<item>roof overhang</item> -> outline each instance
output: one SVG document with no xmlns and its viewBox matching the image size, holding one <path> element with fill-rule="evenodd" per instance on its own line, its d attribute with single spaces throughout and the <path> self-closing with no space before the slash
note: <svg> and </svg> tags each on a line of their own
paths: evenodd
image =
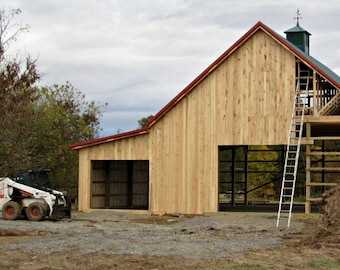
<svg viewBox="0 0 340 270">
<path fill-rule="evenodd" d="M 139 129 L 128 132 L 118 134 L 110 136 L 99 138 L 92 140 L 84 142 L 74 144 L 69 147 L 70 149 L 74 150 L 78 150 L 82 148 L 93 146 L 104 143 L 112 142 L 118 140 L 124 139 L 130 137 L 136 136 L 149 133 L 147 128 L 141 128 L 143 129 Z"/>
</svg>

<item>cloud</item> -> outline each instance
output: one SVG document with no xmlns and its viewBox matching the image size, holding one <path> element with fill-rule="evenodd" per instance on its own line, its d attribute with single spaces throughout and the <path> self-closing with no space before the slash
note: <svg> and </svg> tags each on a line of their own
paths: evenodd
<svg viewBox="0 0 340 270">
<path fill-rule="evenodd" d="M 53 0 L 49 1 L 39 0 L 22 1 L 12 0 L 10 6 L 21 8 L 22 12 L 19 17 L 22 22 L 31 25 L 30 32 L 20 36 L 13 49 L 27 51 L 34 57 L 38 57 L 38 68 L 45 74 L 42 83 L 47 86 L 55 83 L 62 84 L 69 81 L 86 95 L 87 99 L 109 103 L 102 120 L 102 135 L 109 135 L 117 130 L 128 131 L 137 127 L 137 120 L 150 114 L 155 114 L 258 21 L 261 21 L 280 34 L 284 36 L 284 31 L 294 26 L 295 10 L 299 8 L 302 15 L 301 26 L 312 33 L 311 42 L 311 54 L 340 75 L 340 57 L 338 45 L 340 41 L 339 19 L 340 1 L 330 0 L 325 4 L 317 0 L 310 0 L 307 6 L 303 0 L 293 0 L 274 2 L 270 0 L 247 0 L 243 1 L 231 0 L 157 0 L 109 0 L 94 1 L 90 0 Z M 6 5 L 8 1 L 0 0 L 0 5 Z"/>
</svg>

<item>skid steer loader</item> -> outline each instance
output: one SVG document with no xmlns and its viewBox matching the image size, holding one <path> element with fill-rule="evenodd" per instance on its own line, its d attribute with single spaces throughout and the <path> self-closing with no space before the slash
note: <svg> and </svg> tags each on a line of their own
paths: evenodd
<svg viewBox="0 0 340 270">
<path fill-rule="evenodd" d="M 21 216 L 25 216 L 32 221 L 39 221 L 43 220 L 47 217 L 52 220 L 57 220 L 66 217 L 71 218 L 71 203 L 69 197 L 62 192 L 46 187 L 38 187 L 38 185 L 29 185 L 15 181 L 7 177 L 0 178 L 0 208 L 2 211 L 2 218 L 9 220 L 13 220 L 17 219 Z M 18 180 L 23 180 L 19 176 Z"/>
</svg>

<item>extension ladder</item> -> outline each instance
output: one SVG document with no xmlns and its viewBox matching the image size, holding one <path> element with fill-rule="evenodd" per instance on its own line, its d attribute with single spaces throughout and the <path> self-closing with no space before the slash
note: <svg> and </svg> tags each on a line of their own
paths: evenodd
<svg viewBox="0 0 340 270">
<path fill-rule="evenodd" d="M 310 72 L 309 70 L 301 70 L 298 64 L 298 76 L 296 80 L 295 98 L 293 108 L 289 133 L 288 136 L 288 142 L 286 150 L 284 167 L 280 198 L 277 219 L 276 227 L 279 227 L 280 220 L 287 220 L 287 227 L 289 227 L 292 214 L 294 192 L 298 168 L 298 164 L 303 128 L 303 124 L 305 111 L 305 107 L 309 88 Z"/>
</svg>

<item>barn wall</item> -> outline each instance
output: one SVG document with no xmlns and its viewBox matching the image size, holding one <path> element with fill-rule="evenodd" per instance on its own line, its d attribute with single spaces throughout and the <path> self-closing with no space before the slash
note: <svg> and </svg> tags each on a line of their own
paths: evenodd
<svg viewBox="0 0 340 270">
<path fill-rule="evenodd" d="M 294 96 L 295 82 L 295 57 L 260 29 L 256 34 L 250 38 L 194 89 L 155 124 L 150 131 L 150 158 L 151 210 L 161 213 L 165 212 L 169 213 L 174 212 L 201 214 L 205 212 L 213 212 L 218 210 L 218 152 L 218 145 L 269 145 L 286 144 Z"/>
<path fill-rule="evenodd" d="M 217 134 L 217 143 L 221 145 L 235 145 L 286 144 L 291 115 L 293 104 L 295 85 L 295 57 L 289 52 L 277 43 L 263 31 L 258 31 L 247 43 L 229 57 L 217 71 L 217 85 L 216 90 L 218 99 L 216 101 L 216 126 L 219 131 Z"/>
<path fill-rule="evenodd" d="M 79 210 L 85 211 L 90 209 L 91 160 L 149 160 L 150 170 L 149 200 L 150 210 L 155 213 L 166 213 L 177 212 L 195 214 L 201 214 L 205 212 L 214 212 L 218 210 L 218 145 L 269 145 L 286 144 L 294 96 L 295 82 L 295 57 L 263 31 L 259 30 L 236 50 L 179 102 L 150 128 L 149 133 L 81 149 L 79 151 L 80 170 L 79 175 Z"/>
<path fill-rule="evenodd" d="M 90 208 L 91 184 L 91 174 L 92 170 L 91 165 L 91 160 L 149 160 L 149 143 L 148 134 L 144 134 L 136 136 L 118 140 L 85 148 L 79 149 L 79 185 L 78 189 L 79 197 L 78 206 L 80 211 L 88 211 Z"/>
</svg>

